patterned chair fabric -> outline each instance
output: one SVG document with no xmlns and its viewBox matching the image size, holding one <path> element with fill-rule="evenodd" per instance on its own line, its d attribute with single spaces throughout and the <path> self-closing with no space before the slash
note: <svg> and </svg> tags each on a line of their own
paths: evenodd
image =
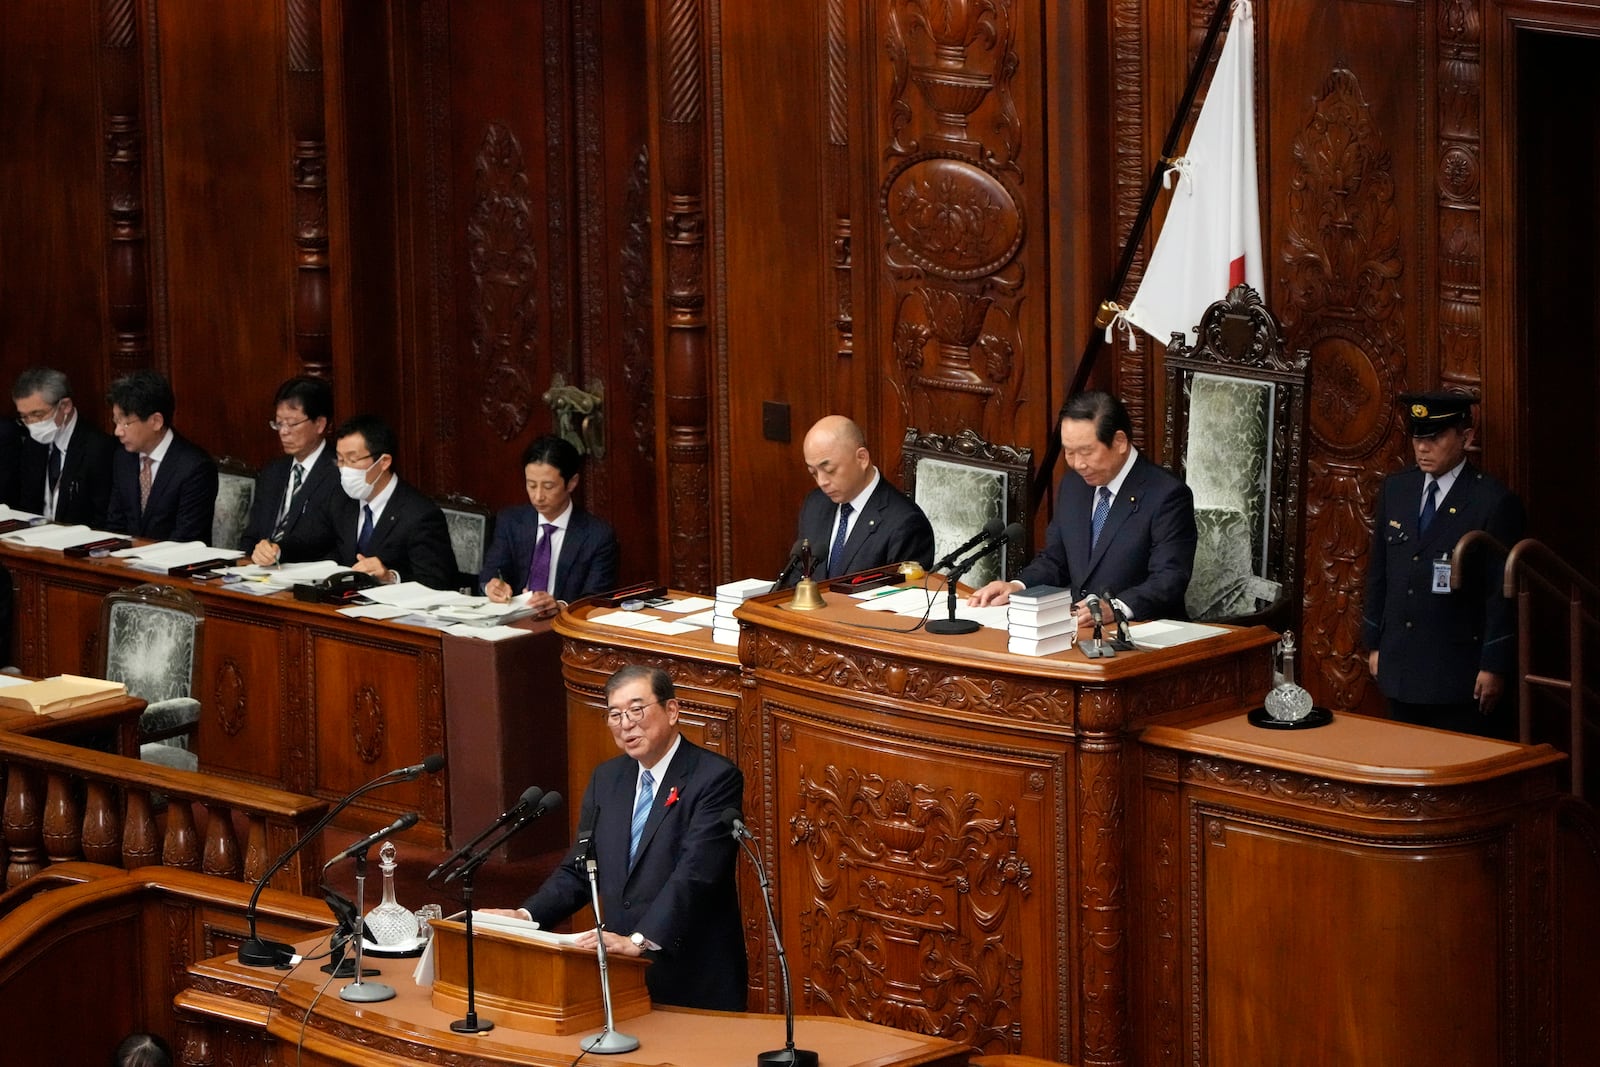
<svg viewBox="0 0 1600 1067">
<path fill-rule="evenodd" d="M 204 611 L 192 595 L 182 590 L 152 583 L 110 593 L 105 598 L 102 615 L 105 654 L 102 674 L 106 679 L 125 683 L 129 693 L 148 701 L 138 727 L 141 760 L 197 770 L 198 760 L 190 741 L 199 724 L 201 707 L 192 694 L 194 674 L 200 655 Z"/>
<path fill-rule="evenodd" d="M 221 457 L 216 460 L 219 473 L 218 486 L 210 545 L 221 548 L 244 549 L 241 543 L 253 501 L 257 472 L 248 466 L 229 457 Z"/>
<path fill-rule="evenodd" d="M 907 428 L 902 444 L 899 487 L 917 503 L 929 520 L 935 534 L 935 557 L 941 559 L 984 527 L 989 520 L 1028 522 L 1032 448 L 990 444 L 969 428 L 954 436 L 921 433 L 915 428 Z M 974 589 L 995 578 L 1017 574 L 1027 557 L 1027 544 L 1008 544 L 1004 551 L 985 558 L 961 579 Z"/>
<path fill-rule="evenodd" d="M 470 591 L 474 590 L 492 534 L 493 516 L 489 508 L 469 497 L 457 493 L 436 499 L 445 518 L 458 569 L 458 587 Z"/>
</svg>

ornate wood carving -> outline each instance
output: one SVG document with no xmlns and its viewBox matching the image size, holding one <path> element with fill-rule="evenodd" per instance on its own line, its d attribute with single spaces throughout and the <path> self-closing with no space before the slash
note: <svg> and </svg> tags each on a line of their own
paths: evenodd
<svg viewBox="0 0 1600 1067">
<path fill-rule="evenodd" d="M 470 329 L 473 377 L 480 389 L 479 408 L 488 424 L 505 441 L 517 435 L 528 422 L 536 393 L 527 370 L 536 364 L 537 330 L 536 284 L 538 267 L 533 236 L 531 200 L 521 145 L 508 127 L 495 121 L 486 126 L 475 161 L 474 203 L 467 224 L 467 267 L 473 286 Z"/>
<path fill-rule="evenodd" d="M 371 686 L 362 686 L 354 695 L 350 720 L 350 727 L 355 753 L 364 763 L 373 764 L 383 753 L 383 741 L 386 730 L 384 713 L 380 696 Z"/>
<path fill-rule="evenodd" d="M 549 354 L 552 371 L 561 370 L 574 382 L 588 381 L 579 364 L 576 339 L 571 336 L 574 270 L 572 264 L 572 205 L 565 189 L 576 162 L 573 140 L 569 136 L 576 118 L 569 104 L 574 94 L 573 76 L 568 57 L 574 46 L 574 10 L 586 6 L 563 0 L 543 0 L 542 15 L 545 30 L 542 49 L 544 104 L 545 169 L 547 176 L 545 202 L 545 246 L 547 258 L 544 281 L 549 303 Z M 597 479 L 585 478 L 585 491 L 593 495 Z"/>
<path fill-rule="evenodd" d="M 726 691 L 739 685 L 739 669 L 735 666 L 724 667 L 708 662 L 687 659 L 679 656 L 643 653 L 636 649 L 623 650 L 610 646 L 601 646 L 569 639 L 563 642 L 563 661 L 568 665 L 608 675 L 625 665 L 638 664 L 667 671 L 672 677 L 676 686 Z"/>
<path fill-rule="evenodd" d="M 1393 165 L 1353 73 L 1333 70 L 1291 149 L 1295 165 L 1290 181 L 1287 231 L 1280 258 L 1283 326 L 1292 348 L 1311 350 L 1314 368 L 1311 407 L 1312 447 L 1306 522 L 1307 559 L 1324 560 L 1321 572 L 1308 570 L 1305 579 L 1307 681 L 1322 702 L 1343 707 L 1358 705 L 1369 681 L 1359 631 L 1361 588 L 1370 537 L 1368 519 L 1386 455 L 1394 454 L 1399 445 L 1392 401 L 1405 380 L 1406 324 L 1400 281 L 1405 272 L 1401 215 L 1396 206 Z"/>
<path fill-rule="evenodd" d="M 100 11 L 101 39 L 100 93 L 105 153 L 105 180 L 108 239 L 106 251 L 106 292 L 108 319 L 112 331 L 111 374 L 117 376 L 150 364 L 149 320 L 151 303 L 144 190 L 144 134 L 140 102 L 143 87 L 139 61 L 135 0 L 102 0 Z"/>
<path fill-rule="evenodd" d="M 945 1036 L 993 1052 L 1017 1051 L 1022 962 L 1005 947 L 1020 935 L 1016 913 L 1031 890 L 1032 862 L 1019 853 L 1015 809 L 947 786 L 910 782 L 828 765 L 814 778 L 802 767 L 797 812 L 790 818 L 791 844 L 801 849 L 804 872 L 789 883 L 808 887 L 800 912 L 808 969 L 806 991 L 832 1013 Z"/>
<path fill-rule="evenodd" d="M 748 660 L 754 667 L 864 692 L 881 694 L 932 706 L 1009 721 L 1021 720 L 1064 725 L 1073 721 L 1073 694 L 1070 688 L 1023 682 L 1006 676 L 980 674 L 968 668 L 939 669 L 908 658 L 889 658 L 801 640 L 776 640 L 769 631 L 746 629 L 742 639 L 750 644 Z"/>
<path fill-rule="evenodd" d="M 703 37 L 700 0 L 658 0 L 657 22 L 662 40 L 660 79 L 655 89 L 659 99 L 662 244 L 664 255 L 664 354 L 661 393 L 665 398 L 666 498 L 661 543 L 668 548 L 668 583 L 677 588 L 700 589 L 712 587 L 713 512 L 710 428 L 711 365 L 706 316 L 706 226 L 703 169 L 704 107 Z M 731 530 L 718 547 L 723 558 L 729 555 Z"/>
<path fill-rule="evenodd" d="M 826 278 L 831 291 L 828 304 L 835 309 L 834 327 L 837 337 L 836 359 L 848 359 L 854 354 L 852 286 L 852 227 L 849 139 L 849 69 L 850 53 L 844 0 L 827 0 L 825 10 L 827 147 L 824 165 L 832 221 L 829 251 L 819 260 L 832 266 Z"/>
<path fill-rule="evenodd" d="M 1215 666 L 1202 665 L 1195 670 L 1171 673 L 1131 690 L 1127 698 L 1129 722 L 1134 723 L 1172 710 L 1221 701 L 1236 703 L 1241 700 L 1237 665 L 1231 662 Z"/>
<path fill-rule="evenodd" d="M 1477 388 L 1483 379 L 1482 328 L 1483 240 L 1481 212 L 1482 74 L 1482 19 L 1477 0 L 1450 0 L 1442 5 L 1438 28 L 1438 82 L 1436 92 L 1438 131 L 1436 170 L 1438 197 L 1438 320 L 1440 377 L 1445 384 Z"/>
<path fill-rule="evenodd" d="M 210 703 L 220 727 L 230 737 L 236 736 L 245 725 L 247 716 L 246 701 L 247 688 L 237 663 L 231 658 L 224 658 L 218 669 Z"/>
<path fill-rule="evenodd" d="M 332 377 L 332 305 L 328 251 L 327 153 L 324 112 L 321 0 L 287 0 L 288 69 L 286 77 L 287 99 L 293 149 L 290 169 L 295 273 L 293 296 L 294 345 L 305 374 Z"/>
<path fill-rule="evenodd" d="M 986 426 L 985 411 L 993 405 L 999 416 L 992 430 L 1007 429 L 1019 394 L 1012 361 L 1021 341 L 1016 320 L 1026 273 L 1019 255 L 1027 233 L 1022 197 L 1021 128 L 1011 90 L 1020 61 L 1015 49 L 1012 0 L 895 0 L 886 7 L 884 32 L 891 77 L 887 108 L 891 137 L 884 149 L 879 195 L 885 243 L 883 253 L 894 360 L 888 365 L 905 422 L 943 432 L 965 426 Z"/>
<path fill-rule="evenodd" d="M 1079 702 L 1080 729 L 1076 750 L 1077 761 L 1078 871 L 1077 869 L 1081 1024 L 1080 1062 L 1102 1064 L 1125 1063 L 1129 1045 L 1127 970 L 1127 904 L 1123 751 L 1114 695 L 1108 691 L 1084 691 Z"/>
<path fill-rule="evenodd" d="M 621 268 L 620 289 L 622 320 L 620 331 L 621 369 L 626 395 L 632 398 L 631 418 L 627 420 L 632 430 L 632 451 L 649 466 L 655 463 L 655 412 L 653 400 L 654 369 L 653 362 L 651 232 L 649 160 L 648 145 L 641 145 L 630 168 L 624 200 L 624 231 L 620 255 Z"/>
<path fill-rule="evenodd" d="M 1181 926 L 1182 912 L 1182 874 L 1180 854 L 1180 799 L 1176 787 L 1147 788 L 1143 806 L 1147 861 L 1151 871 L 1151 912 L 1146 935 L 1153 939 L 1149 957 L 1159 995 L 1151 1007 L 1156 1063 L 1165 1067 L 1177 1067 L 1182 1058 L 1182 1005 L 1172 994 L 1182 989 L 1183 945 Z M 1177 761 L 1175 754 L 1146 749 L 1145 770 L 1149 777 L 1175 777 Z"/>
<path fill-rule="evenodd" d="M 1120 248 L 1133 232 L 1151 166 L 1145 151 L 1146 135 L 1145 0 L 1113 0 L 1109 8 L 1111 132 L 1111 199 L 1114 245 Z M 1149 341 L 1137 331 L 1133 333 L 1135 348 L 1116 345 L 1115 390 L 1127 405 L 1137 440 L 1148 443 L 1153 439 L 1148 429 L 1149 407 L 1154 401 L 1148 386 Z M 1135 259 L 1127 277 L 1125 293 L 1137 292 L 1146 262 L 1146 256 L 1142 251 Z"/>
</svg>

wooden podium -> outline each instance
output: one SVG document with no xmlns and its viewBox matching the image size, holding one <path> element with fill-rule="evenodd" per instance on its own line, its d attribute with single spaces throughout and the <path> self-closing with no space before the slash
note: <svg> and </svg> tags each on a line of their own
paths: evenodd
<svg viewBox="0 0 1600 1067">
<path fill-rule="evenodd" d="M 475 1001 L 477 1012 L 501 1026 L 549 1035 L 581 1034 L 602 1027 L 605 1019 L 596 952 L 476 925 L 473 930 L 476 980 Z M 453 920 L 431 920 L 435 941 L 435 976 L 431 1004 L 440 1011 L 465 1016 L 467 1009 L 466 924 Z M 650 960 L 611 953 L 607 960 L 615 1023 L 650 1013 L 652 1007 L 644 976 Z"/>
</svg>

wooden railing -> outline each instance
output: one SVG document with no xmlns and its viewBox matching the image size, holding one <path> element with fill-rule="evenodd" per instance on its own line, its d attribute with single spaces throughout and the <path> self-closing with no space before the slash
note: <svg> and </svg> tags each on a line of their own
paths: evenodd
<svg viewBox="0 0 1600 1067">
<path fill-rule="evenodd" d="M 5 782 L 3 829 L 6 888 L 17 886 L 52 864 L 80 859 L 130 870 L 154 863 L 247 882 L 257 881 L 274 859 L 300 838 L 327 811 L 327 802 L 203 773 L 175 769 L 33 737 L 0 732 L 0 760 Z M 272 877 L 271 887 L 296 893 L 313 894 L 321 858 L 321 844 L 314 842 Z"/>
</svg>

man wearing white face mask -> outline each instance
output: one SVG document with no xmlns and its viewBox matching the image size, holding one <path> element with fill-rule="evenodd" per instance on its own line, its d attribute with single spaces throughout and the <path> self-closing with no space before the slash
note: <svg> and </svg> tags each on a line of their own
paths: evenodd
<svg viewBox="0 0 1600 1067">
<path fill-rule="evenodd" d="M 335 434 L 335 454 L 343 495 L 330 505 L 330 521 L 337 536 L 335 560 L 389 584 L 412 579 L 433 588 L 446 589 L 455 586 L 457 569 L 443 513 L 431 499 L 399 479 L 394 470 L 395 434 L 381 418 L 360 414 L 341 425 Z"/>
<path fill-rule="evenodd" d="M 12 390 L 19 421 L 32 439 L 22 447 L 18 508 L 69 524 L 83 524 L 98 528 L 103 526 L 111 490 L 111 466 L 117 443 L 107 434 L 78 415 L 66 374 L 50 368 L 32 368 L 18 376 Z"/>
</svg>

